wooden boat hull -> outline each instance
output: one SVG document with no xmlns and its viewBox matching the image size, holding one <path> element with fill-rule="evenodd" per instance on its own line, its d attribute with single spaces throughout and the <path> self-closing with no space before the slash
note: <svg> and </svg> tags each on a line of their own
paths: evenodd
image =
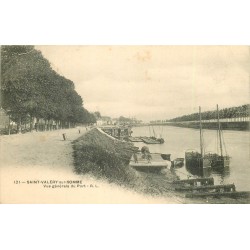
<svg viewBox="0 0 250 250">
<path fill-rule="evenodd" d="M 207 168 L 211 167 L 211 161 L 210 159 L 205 157 L 201 157 L 201 155 L 199 153 L 195 152 L 186 152 L 185 154 L 185 158 L 186 166 L 190 166 L 198 168 Z"/>
<path fill-rule="evenodd" d="M 201 186 L 214 185 L 214 178 L 210 177 L 211 178 L 196 178 L 180 180 L 173 181 L 173 184 L 181 185 L 181 186 L 185 185 L 194 186 Z"/>
<path fill-rule="evenodd" d="M 143 140 L 141 138 L 137 137 L 128 137 L 128 140 L 132 142 L 143 142 Z"/>
<path fill-rule="evenodd" d="M 203 192 L 215 192 L 213 191 L 219 192 L 223 192 L 221 191 L 228 192 L 236 191 L 236 188 L 234 184 L 228 184 L 226 185 L 211 185 L 195 186 L 183 187 L 179 187 L 175 188 L 176 191 L 185 192 Z"/>
<path fill-rule="evenodd" d="M 153 163 L 149 164 L 131 164 L 129 165 L 138 171 L 147 172 L 156 173 L 160 172 L 164 169 L 167 169 L 168 167 L 167 163 L 166 165 L 160 165 L 156 163 Z"/>
<path fill-rule="evenodd" d="M 171 162 L 162 158 L 161 154 L 154 153 L 150 154 L 150 160 L 145 158 L 142 153 L 136 153 L 136 154 L 132 156 L 130 161 L 129 166 L 139 171 L 148 172 L 159 172 L 164 169 L 171 168 Z"/>
<path fill-rule="evenodd" d="M 171 159 L 171 154 L 161 154 L 161 156 L 163 160 L 167 160 L 170 161 Z"/>
<path fill-rule="evenodd" d="M 206 156 L 210 159 L 211 163 L 211 167 L 214 169 L 222 168 L 226 168 L 229 167 L 230 163 L 230 157 L 228 156 L 221 156 L 217 154 L 209 154 Z"/>
<path fill-rule="evenodd" d="M 209 176 L 211 172 L 211 161 L 210 159 L 205 157 L 201 157 L 201 155 L 197 152 L 193 152 L 193 151 L 191 152 L 186 152 L 185 155 L 185 163 L 187 171 L 191 173 L 193 175 L 201 176 L 206 177 L 204 176 Z"/>
<path fill-rule="evenodd" d="M 149 144 L 162 144 L 164 143 L 164 139 L 160 138 L 159 139 L 152 137 L 141 137 L 141 139 L 144 143 Z"/>
<path fill-rule="evenodd" d="M 184 166 L 184 158 L 177 158 L 173 160 L 173 167 L 176 168 L 180 168 Z"/>
<path fill-rule="evenodd" d="M 244 191 L 238 192 L 240 191 L 235 191 L 231 192 L 214 192 L 196 193 L 189 193 L 184 196 L 187 198 L 198 198 L 215 197 L 219 198 L 222 197 L 239 198 L 250 198 L 250 192 Z"/>
</svg>

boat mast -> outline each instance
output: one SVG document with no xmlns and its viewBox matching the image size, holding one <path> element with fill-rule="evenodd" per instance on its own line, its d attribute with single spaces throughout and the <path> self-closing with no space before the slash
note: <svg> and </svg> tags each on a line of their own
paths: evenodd
<svg viewBox="0 0 250 250">
<path fill-rule="evenodd" d="M 155 130 L 154 131 L 154 126 L 152 126 L 154 137 L 156 137 Z"/>
<path fill-rule="evenodd" d="M 203 157 L 203 146 L 202 133 L 202 129 L 201 114 L 201 108 L 199 105 L 199 114 L 200 128 L 200 149 L 201 157 Z"/>
<path fill-rule="evenodd" d="M 219 136 L 220 148 L 220 152 L 221 156 L 223 156 L 222 145 L 221 130 L 220 121 L 219 116 L 219 112 L 218 103 L 217 105 L 217 114 L 218 128 Z"/>
</svg>

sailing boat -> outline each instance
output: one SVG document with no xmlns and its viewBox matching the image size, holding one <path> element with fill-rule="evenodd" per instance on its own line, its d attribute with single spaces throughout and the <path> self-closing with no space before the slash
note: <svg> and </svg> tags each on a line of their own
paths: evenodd
<svg viewBox="0 0 250 250">
<path fill-rule="evenodd" d="M 224 142 L 221 128 L 219 113 L 219 108 L 217 103 L 217 121 L 218 125 L 217 134 L 217 141 L 219 141 L 219 152 L 217 155 L 216 153 L 212 154 L 211 153 L 207 155 L 210 158 L 211 162 L 211 167 L 214 168 L 224 168 L 229 167 L 230 163 L 230 158 L 227 154 L 226 150 L 225 143 L 223 143 L 224 145 L 225 156 L 223 153 L 223 147 L 222 142 Z"/>
<path fill-rule="evenodd" d="M 204 171 L 203 170 L 211 167 L 211 162 L 209 158 L 205 155 L 204 151 L 204 143 L 202 127 L 201 118 L 201 107 L 199 107 L 199 115 L 200 139 L 200 152 L 198 152 L 193 150 L 189 151 L 191 150 L 185 152 L 185 160 L 187 169 L 192 170 L 189 172 L 194 172 L 198 174 L 203 176 Z"/>
<path fill-rule="evenodd" d="M 154 129 L 154 126 L 152 126 L 153 134 L 153 136 L 147 137 L 143 136 L 145 137 L 140 137 L 143 142 L 147 144 L 162 144 L 164 143 L 164 139 L 160 136 L 161 137 L 157 137 Z M 149 132 L 151 136 L 151 131 L 150 127 L 151 127 L 149 124 Z"/>
<path fill-rule="evenodd" d="M 156 135 L 154 128 L 154 126 L 152 126 L 153 131 L 154 135 L 153 137 L 150 137 L 154 139 L 161 144 L 165 142 L 163 138 L 162 139 L 162 134 L 158 134 Z"/>
</svg>

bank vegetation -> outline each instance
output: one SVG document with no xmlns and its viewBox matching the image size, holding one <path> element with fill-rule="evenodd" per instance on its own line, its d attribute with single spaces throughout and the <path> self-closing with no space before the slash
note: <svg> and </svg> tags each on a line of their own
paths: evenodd
<svg viewBox="0 0 250 250">
<path fill-rule="evenodd" d="M 172 191 L 171 182 L 177 178 L 176 175 L 169 170 L 168 174 L 156 174 L 139 172 L 129 166 L 129 162 L 132 154 L 138 150 L 132 143 L 124 142 L 114 139 L 99 131 L 98 129 L 94 128 L 73 142 L 73 151 L 75 171 L 78 174 L 88 174 L 94 176 L 95 178 L 104 180 L 135 191 L 145 193 L 152 195 L 159 195 L 164 193 L 165 196 L 173 196 Z"/>
</svg>

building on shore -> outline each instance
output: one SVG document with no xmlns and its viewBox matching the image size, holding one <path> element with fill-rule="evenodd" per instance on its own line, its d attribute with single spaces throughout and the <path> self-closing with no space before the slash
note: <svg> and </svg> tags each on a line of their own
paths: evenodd
<svg viewBox="0 0 250 250">
<path fill-rule="evenodd" d="M 99 118 L 96 123 L 97 125 L 97 126 L 112 125 L 113 123 L 111 118 L 107 116 L 102 116 L 104 117 Z"/>
</svg>

